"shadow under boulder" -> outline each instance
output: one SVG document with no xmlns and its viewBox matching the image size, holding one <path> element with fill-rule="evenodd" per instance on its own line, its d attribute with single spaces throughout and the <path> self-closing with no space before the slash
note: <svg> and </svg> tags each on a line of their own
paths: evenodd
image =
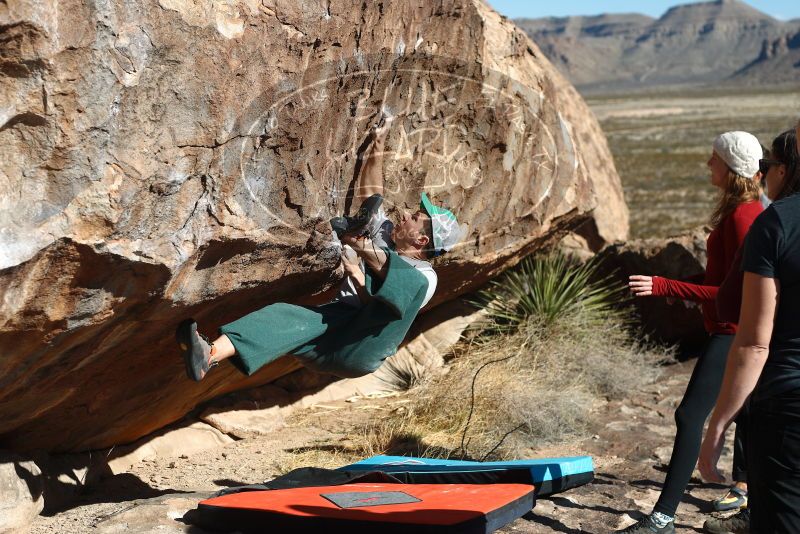
<svg viewBox="0 0 800 534">
<path fill-rule="evenodd" d="M 603 250 L 598 257 L 601 267 L 601 272 L 611 274 L 619 278 L 621 282 L 626 283 L 630 275 L 654 275 L 675 279 L 702 283 L 707 260 L 706 249 L 706 232 L 701 228 L 683 235 L 666 238 L 649 238 L 611 245 Z M 670 305 L 664 297 L 634 298 L 634 303 L 645 333 L 658 341 L 680 345 L 683 351 L 691 351 L 705 342 L 707 338 L 700 306 L 678 300 Z"/>
</svg>

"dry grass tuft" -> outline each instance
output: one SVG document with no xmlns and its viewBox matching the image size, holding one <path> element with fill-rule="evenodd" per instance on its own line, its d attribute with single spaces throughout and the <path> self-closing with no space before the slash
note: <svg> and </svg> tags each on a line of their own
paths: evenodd
<svg viewBox="0 0 800 534">
<path fill-rule="evenodd" d="M 361 460 L 364 457 L 359 457 L 355 452 L 340 448 L 309 448 L 297 451 L 283 451 L 281 454 L 272 464 L 274 471 L 281 475 L 288 473 L 296 469 L 311 466 L 322 468 L 333 469 Z"/>
<path fill-rule="evenodd" d="M 396 416 L 382 421 L 376 422 L 362 428 L 358 439 L 353 442 L 353 451 L 363 457 L 368 457 L 387 454 L 434 458 L 449 458 L 450 450 L 440 445 L 444 442 L 443 436 L 432 433 L 427 426 L 418 424 L 413 418 L 400 416 Z"/>
</svg>

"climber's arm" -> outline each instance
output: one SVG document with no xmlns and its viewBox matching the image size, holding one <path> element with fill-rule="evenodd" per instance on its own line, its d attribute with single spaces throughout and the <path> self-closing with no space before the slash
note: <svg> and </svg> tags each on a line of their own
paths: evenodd
<svg viewBox="0 0 800 534">
<path fill-rule="evenodd" d="M 378 194 L 383 195 L 384 189 L 384 184 L 383 167 L 384 161 L 385 143 L 392 120 L 385 120 L 381 126 L 370 131 L 370 135 L 372 139 L 372 143 L 369 150 L 364 157 L 364 162 L 359 182 L 354 193 L 355 206 L 359 206 L 368 198 L 374 194 Z"/>
<path fill-rule="evenodd" d="M 381 279 L 385 279 L 388 266 L 388 256 L 380 247 L 376 246 L 369 238 L 349 235 L 344 237 L 343 240 L 346 244 L 350 245 L 353 249 L 364 261 L 377 278 Z"/>
</svg>

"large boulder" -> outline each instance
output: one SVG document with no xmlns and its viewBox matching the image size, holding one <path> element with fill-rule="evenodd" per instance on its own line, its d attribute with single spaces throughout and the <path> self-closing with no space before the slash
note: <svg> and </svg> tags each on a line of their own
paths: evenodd
<svg viewBox="0 0 800 534">
<path fill-rule="evenodd" d="M 298 368 L 292 358 L 281 359 L 246 380 L 226 365 L 197 385 L 186 380 L 173 343 L 173 327 L 182 317 L 195 316 L 206 332 L 273 301 L 318 302 L 340 281 L 339 255 L 326 220 L 345 211 L 370 128 L 382 106 L 399 115 L 389 136 L 385 170 L 390 211 L 415 206 L 423 188 L 451 207 L 471 229 L 462 246 L 436 265 L 441 281 L 432 306 L 466 292 L 573 229 L 595 247 L 627 236 L 627 211 L 611 156 L 597 122 L 581 98 L 523 33 L 479 0 L 432 2 L 385 2 L 254 0 L 22 0 L 0 7 L 0 59 L 2 63 L 0 125 L 0 347 L 0 446 L 16 449 L 84 450 L 130 442 L 183 416 L 201 402 L 229 391 L 270 382 Z"/>
</svg>

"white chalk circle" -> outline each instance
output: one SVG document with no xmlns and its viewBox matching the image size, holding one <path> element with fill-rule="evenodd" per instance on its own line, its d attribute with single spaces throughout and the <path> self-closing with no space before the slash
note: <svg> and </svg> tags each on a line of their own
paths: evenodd
<svg viewBox="0 0 800 534">
<path fill-rule="evenodd" d="M 227 180 L 235 179 L 234 193 L 238 205 L 263 228 L 280 234 L 282 241 L 291 233 L 299 240 L 308 240 L 311 222 L 341 214 L 355 181 L 355 172 L 369 146 L 368 131 L 388 107 L 396 117 L 390 130 L 385 157 L 386 203 L 391 206 L 392 198 L 404 198 L 408 191 L 424 189 L 435 196 L 460 188 L 468 195 L 475 193 L 484 181 L 498 178 L 489 175 L 490 158 L 495 158 L 495 171 L 525 175 L 519 185 L 530 213 L 551 197 L 555 182 L 574 179 L 578 161 L 569 129 L 553 104 L 541 92 L 497 72 L 451 58 L 414 55 L 401 56 L 366 56 L 317 65 L 273 85 L 250 103 L 234 125 L 234 139 L 224 145 L 222 169 Z"/>
</svg>

